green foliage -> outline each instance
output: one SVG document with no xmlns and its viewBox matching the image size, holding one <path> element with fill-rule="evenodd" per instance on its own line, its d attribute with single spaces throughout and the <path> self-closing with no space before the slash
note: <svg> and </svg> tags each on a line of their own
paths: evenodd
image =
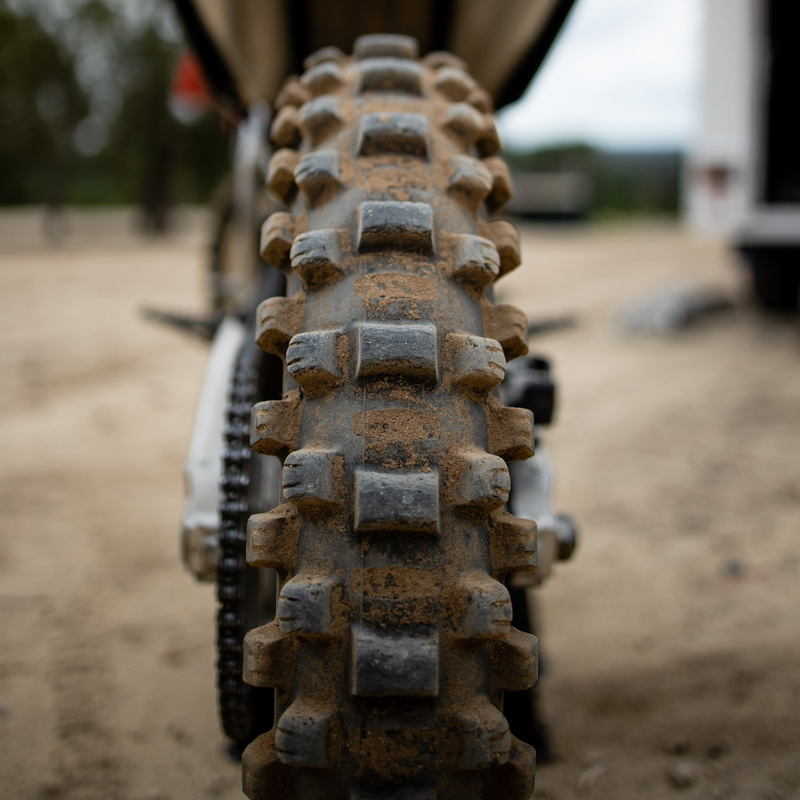
<svg viewBox="0 0 800 800">
<path fill-rule="evenodd" d="M 0 165 L 5 179 L 0 186 L 0 203 L 136 203 L 144 207 L 154 227 L 163 227 L 167 210 L 174 202 L 205 202 L 228 167 L 228 146 L 217 114 L 211 111 L 190 125 L 179 122 L 169 111 L 168 94 L 173 69 L 181 48 L 164 3 L 146 0 L 131 4 L 113 0 L 13 0 L 13 10 L 0 0 Z"/>
<path fill-rule="evenodd" d="M 109 126 L 107 144 L 87 165 L 94 174 L 94 181 L 85 183 L 81 188 L 86 194 L 76 199 L 93 202 L 138 203 L 154 214 L 161 216 L 173 202 L 205 202 L 227 167 L 228 153 L 218 117 L 211 112 L 189 126 L 177 121 L 169 111 L 168 100 L 169 84 L 177 53 L 175 46 L 161 38 L 153 26 L 147 26 L 135 37 L 121 43 L 116 51 L 119 64 L 124 66 L 126 85 L 123 101 L 118 113 Z"/>
<path fill-rule="evenodd" d="M 0 204 L 35 202 L 60 202 L 68 193 L 67 184 L 74 168 L 72 138 L 75 127 L 88 111 L 88 100 L 75 78 L 70 57 L 48 34 L 32 14 L 15 14 L 0 2 L 0 175 Z"/>
<path fill-rule="evenodd" d="M 633 214 L 677 215 L 679 210 L 682 155 L 676 151 L 642 151 L 620 152 L 600 150 L 584 143 L 574 143 L 526 152 L 505 152 L 504 156 L 512 170 L 519 172 L 575 172 L 587 175 L 593 186 L 592 217 L 609 217 Z"/>
</svg>

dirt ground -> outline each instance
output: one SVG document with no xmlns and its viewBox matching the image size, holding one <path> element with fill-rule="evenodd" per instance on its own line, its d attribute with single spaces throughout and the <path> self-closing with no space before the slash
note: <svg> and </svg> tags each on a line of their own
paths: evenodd
<svg viewBox="0 0 800 800">
<path fill-rule="evenodd" d="M 747 304 L 740 276 L 722 246 L 663 224 L 525 230 L 526 268 L 507 278 L 501 296 L 522 306 L 535 321 L 556 314 L 574 314 L 577 325 L 535 338 L 532 350 L 553 357 L 562 393 L 557 427 L 548 436 L 560 473 L 557 506 L 578 518 L 583 534 L 574 562 L 563 564 L 541 592 L 545 671 L 540 686 L 558 760 L 538 770 L 536 798 L 719 798 L 765 800 L 800 798 L 800 330 L 797 321 L 769 318 Z M 0 418 L 2 511 L 0 561 L 0 796 L 12 800 L 200 800 L 240 798 L 240 768 L 227 754 L 214 709 L 213 588 L 195 583 L 178 562 L 178 522 L 182 500 L 182 467 L 207 351 L 203 344 L 141 320 L 142 304 L 187 311 L 202 307 L 203 214 L 188 215 L 179 233 L 165 241 L 147 241 L 128 233 L 128 214 L 100 212 L 72 218 L 70 234 L 59 248 L 42 242 L 38 218 L 19 212 L 0 216 Z M 620 310 L 655 290 L 688 284 L 721 288 L 735 306 L 670 337 L 623 334 L 618 324 Z"/>
</svg>

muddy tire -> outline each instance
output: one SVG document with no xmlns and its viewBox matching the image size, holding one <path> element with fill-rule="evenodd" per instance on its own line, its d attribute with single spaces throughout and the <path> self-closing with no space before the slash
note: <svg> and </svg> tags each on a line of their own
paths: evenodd
<svg viewBox="0 0 800 800">
<path fill-rule="evenodd" d="M 270 187 L 291 211 L 272 214 L 262 229 L 262 256 L 288 274 L 287 297 L 267 299 L 258 309 L 256 339 L 262 348 L 285 359 L 284 399 L 255 404 L 250 442 L 256 451 L 283 458 L 282 505 L 249 518 L 248 563 L 279 571 L 280 589 L 276 620 L 246 634 L 244 677 L 253 686 L 275 687 L 276 725 L 249 745 L 243 756 L 245 793 L 251 798 L 437 798 L 525 800 L 532 791 L 535 752 L 512 736 L 502 710 L 503 691 L 522 691 L 536 683 L 537 639 L 511 627 L 512 607 L 503 579 L 509 572 L 535 569 L 535 526 L 504 511 L 510 487 L 506 461 L 532 454 L 532 416 L 527 410 L 504 408 L 495 395 L 508 359 L 525 353 L 525 318 L 516 308 L 491 304 L 491 283 L 519 264 L 518 237 L 511 224 L 486 219 L 510 194 L 508 171 L 494 155 L 499 146 L 486 96 L 452 57 L 438 53 L 418 61 L 415 41 L 399 36 L 367 36 L 357 41 L 352 59 L 330 48 L 311 58 L 307 74 L 283 88 L 272 133 L 277 148 L 267 173 Z"/>
</svg>

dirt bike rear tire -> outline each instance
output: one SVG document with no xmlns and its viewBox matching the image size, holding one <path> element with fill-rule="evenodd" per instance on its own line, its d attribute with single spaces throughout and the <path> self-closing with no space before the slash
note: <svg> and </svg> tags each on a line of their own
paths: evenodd
<svg viewBox="0 0 800 800">
<path fill-rule="evenodd" d="M 509 171 L 494 155 L 499 147 L 488 98 L 451 55 L 433 54 L 419 61 L 415 40 L 382 34 L 358 39 L 352 59 L 328 48 L 309 60 L 305 76 L 286 83 L 271 134 L 278 148 L 268 168 L 268 184 L 290 210 L 271 215 L 262 230 L 262 256 L 288 274 L 287 297 L 267 299 L 258 309 L 256 338 L 262 348 L 285 359 L 284 399 L 259 403 L 253 408 L 251 443 L 255 450 L 283 458 L 281 506 L 249 519 L 248 563 L 278 570 L 281 587 L 276 620 L 246 634 L 244 680 L 276 690 L 276 725 L 249 745 L 243 756 L 245 793 L 251 798 L 348 798 L 525 800 L 532 792 L 535 752 L 510 734 L 502 709 L 503 690 L 522 691 L 536 683 L 536 638 L 511 627 L 511 602 L 503 580 L 509 572 L 535 569 L 535 526 L 504 511 L 510 485 L 506 461 L 532 455 L 531 412 L 502 406 L 495 394 L 508 359 L 525 353 L 525 317 L 514 307 L 492 305 L 491 284 L 519 263 L 518 238 L 511 224 L 487 219 L 510 195 Z"/>
</svg>

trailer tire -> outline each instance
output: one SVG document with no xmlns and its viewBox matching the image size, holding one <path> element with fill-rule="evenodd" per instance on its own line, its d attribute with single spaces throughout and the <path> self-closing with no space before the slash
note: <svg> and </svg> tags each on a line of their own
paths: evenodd
<svg viewBox="0 0 800 800">
<path fill-rule="evenodd" d="M 789 246 L 742 246 L 740 248 L 751 274 L 753 292 L 759 304 L 767 310 L 783 313 L 793 313 L 797 311 L 800 297 L 800 248 Z"/>
</svg>

